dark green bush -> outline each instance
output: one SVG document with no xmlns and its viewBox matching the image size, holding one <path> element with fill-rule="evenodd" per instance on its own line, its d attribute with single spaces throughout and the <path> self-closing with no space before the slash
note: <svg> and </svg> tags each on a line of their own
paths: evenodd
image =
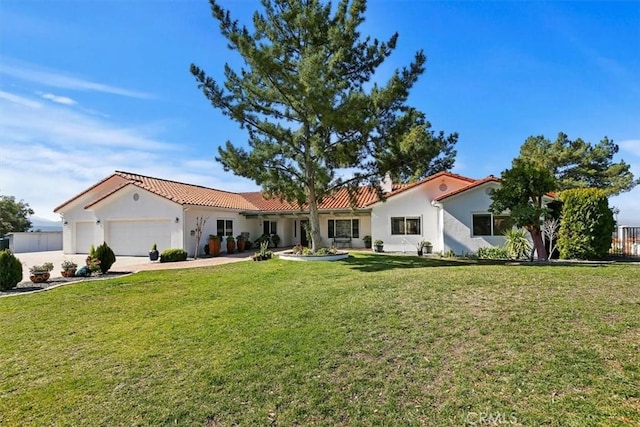
<svg viewBox="0 0 640 427">
<path fill-rule="evenodd" d="M 95 249 L 95 254 L 94 258 L 99 260 L 100 271 L 104 274 L 107 273 L 116 260 L 116 256 L 110 247 L 104 241 L 103 244 L 99 246 Z"/>
<path fill-rule="evenodd" d="M 611 246 L 612 234 L 615 226 L 613 214 L 609 207 L 606 193 L 602 189 L 584 188 L 563 191 L 560 195 L 560 199 L 563 203 L 563 207 L 558 242 L 558 246 L 560 250 L 560 257 L 564 259 L 600 259 L 606 257 Z"/>
<path fill-rule="evenodd" d="M 187 252 L 181 249 L 177 248 L 169 249 L 163 251 L 160 258 L 160 263 L 168 262 L 185 261 L 187 258 Z"/>
<path fill-rule="evenodd" d="M 23 276 L 22 271 L 22 265 L 18 258 L 16 258 L 10 250 L 2 250 L 0 253 L 0 291 L 5 291 L 13 288 L 21 281 Z"/>
<path fill-rule="evenodd" d="M 484 247 L 478 249 L 477 253 L 478 259 L 510 259 L 507 249 L 498 247 Z"/>
</svg>

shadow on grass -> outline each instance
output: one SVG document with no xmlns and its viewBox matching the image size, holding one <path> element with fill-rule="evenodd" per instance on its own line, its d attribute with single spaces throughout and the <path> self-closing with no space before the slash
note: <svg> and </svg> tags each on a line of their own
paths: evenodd
<svg viewBox="0 0 640 427">
<path fill-rule="evenodd" d="M 397 269 L 414 268 L 445 267 L 457 267 L 477 264 L 477 262 L 467 260 L 463 260 L 440 258 L 422 258 L 417 256 L 397 255 L 383 255 L 363 254 L 356 257 L 351 256 L 347 259 L 340 262 L 350 266 L 352 269 L 364 272 L 374 272 Z M 504 264 L 504 262 L 498 262 L 494 264 Z"/>
<path fill-rule="evenodd" d="M 443 258 L 424 258 L 416 256 L 404 255 L 385 255 L 363 254 L 356 257 L 352 256 L 345 260 L 339 262 L 349 265 L 352 269 L 364 272 L 374 272 L 410 268 L 419 268 L 481 266 L 537 267 L 565 267 L 582 268 L 605 267 L 614 264 L 609 261 L 591 261 L 577 262 L 569 261 L 533 262 L 527 261 L 475 259 Z"/>
</svg>

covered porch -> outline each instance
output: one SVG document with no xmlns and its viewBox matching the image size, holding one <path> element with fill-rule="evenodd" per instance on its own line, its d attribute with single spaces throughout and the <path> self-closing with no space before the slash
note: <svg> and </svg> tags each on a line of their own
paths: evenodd
<svg viewBox="0 0 640 427">
<path fill-rule="evenodd" d="M 344 247 L 361 248 L 365 247 L 363 236 L 371 236 L 371 210 L 337 210 L 333 211 L 320 211 L 320 229 L 323 247 L 330 247 L 338 245 Z M 310 238 L 307 231 L 309 220 L 308 212 L 248 212 L 243 213 L 252 230 L 249 240 L 254 241 L 264 234 L 272 235 L 277 234 L 280 238 L 279 247 L 287 248 L 297 245 L 308 246 Z"/>
</svg>

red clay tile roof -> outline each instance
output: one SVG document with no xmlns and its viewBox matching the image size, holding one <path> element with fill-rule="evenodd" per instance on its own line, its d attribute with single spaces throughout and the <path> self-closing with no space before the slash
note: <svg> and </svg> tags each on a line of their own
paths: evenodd
<svg viewBox="0 0 640 427">
<path fill-rule="evenodd" d="M 305 205 L 301 207 L 296 203 L 289 203 L 278 198 L 266 199 L 261 192 L 252 192 L 248 193 L 239 193 L 260 211 L 305 211 L 309 208 Z M 339 210 L 352 208 L 350 197 L 346 188 L 341 188 L 335 195 L 326 198 L 317 206 L 321 210 Z M 368 187 L 360 187 L 355 196 L 355 201 L 354 208 L 363 208 L 378 201 L 378 198 L 375 189 Z"/>
<path fill-rule="evenodd" d="M 122 178 L 126 181 L 120 183 L 109 192 L 92 201 L 85 208 L 90 207 L 107 198 L 116 192 L 129 185 L 134 185 L 178 204 L 235 209 L 245 211 L 266 211 L 270 212 L 285 211 L 303 211 L 308 210 L 307 206 L 302 206 L 275 198 L 266 199 L 261 192 L 234 193 L 191 184 L 157 178 L 121 171 L 117 171 L 113 174 L 59 206 L 53 211 L 57 211 L 66 205 L 102 183 L 115 176 Z M 370 187 L 360 187 L 357 192 L 353 206 L 347 188 L 340 189 L 335 195 L 325 198 L 319 205 L 319 210 L 344 210 L 353 208 L 362 209 L 378 202 L 379 198 L 374 188 Z M 424 183 L 440 177 L 446 176 L 468 182 L 471 184 L 437 199 L 442 199 L 474 187 L 490 180 L 499 181 L 495 178 L 488 178 L 478 181 L 459 175 L 447 172 L 441 172 L 410 184 L 393 184 L 391 192 L 385 196 L 389 198 Z"/>
<path fill-rule="evenodd" d="M 499 183 L 500 181 L 499 179 L 493 176 L 490 176 L 483 179 L 475 181 L 468 185 L 444 194 L 439 196 L 435 198 L 436 201 L 440 201 L 447 198 L 461 193 L 489 182 L 494 182 Z"/>
<path fill-rule="evenodd" d="M 407 184 L 393 184 L 392 191 L 387 194 L 386 198 L 392 197 L 400 193 L 432 180 L 439 178 L 444 176 L 457 179 L 468 182 L 472 183 L 476 182 L 476 180 L 456 174 L 448 172 L 440 172 L 433 175 L 427 177 L 419 181 Z M 376 200 L 370 204 L 373 204 L 379 200 Z"/>
<path fill-rule="evenodd" d="M 55 208 L 54 208 L 53 212 L 56 212 L 68 204 L 76 200 L 86 193 L 90 191 L 104 183 L 115 176 L 118 176 L 115 173 L 103 179 L 90 187 L 84 191 L 69 199 L 60 205 Z"/>
<path fill-rule="evenodd" d="M 161 179 L 116 170 L 116 174 L 126 179 L 132 184 L 176 203 L 183 205 L 191 205 L 248 210 L 256 210 L 254 206 L 239 194 L 205 187 L 196 185 Z"/>
</svg>

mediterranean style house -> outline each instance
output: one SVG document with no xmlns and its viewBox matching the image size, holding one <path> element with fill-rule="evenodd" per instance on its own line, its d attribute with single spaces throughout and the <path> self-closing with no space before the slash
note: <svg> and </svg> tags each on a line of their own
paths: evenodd
<svg viewBox="0 0 640 427">
<path fill-rule="evenodd" d="M 279 235 L 281 248 L 308 243 L 305 228 L 308 218 L 308 209 L 275 198 L 267 199 L 259 192 L 235 193 L 127 172 L 117 171 L 54 209 L 63 219 L 63 252 L 67 254 L 87 253 L 91 246 L 106 242 L 117 255 L 146 255 L 155 242 L 160 251 L 170 248 L 182 248 L 192 256 L 196 246 L 205 244 L 209 234 L 232 236 L 249 233 L 249 239 L 254 240 L 264 233 Z M 458 254 L 473 252 L 482 247 L 501 245 L 505 241 L 501 234 L 511 225 L 508 216 L 497 216 L 489 212 L 491 190 L 500 186 L 499 180 L 492 176 L 478 180 L 443 171 L 411 184 L 394 184 L 384 181 L 385 201 L 381 201 L 373 188 L 362 187 L 352 203 L 345 189 L 319 204 L 323 246 L 331 246 L 338 241 L 353 247 L 364 247 L 363 236 L 383 241 L 385 252 L 412 252 L 419 241 L 431 241 L 434 251 L 452 251 Z M 196 217 L 207 217 L 202 242 L 195 242 Z"/>
</svg>

